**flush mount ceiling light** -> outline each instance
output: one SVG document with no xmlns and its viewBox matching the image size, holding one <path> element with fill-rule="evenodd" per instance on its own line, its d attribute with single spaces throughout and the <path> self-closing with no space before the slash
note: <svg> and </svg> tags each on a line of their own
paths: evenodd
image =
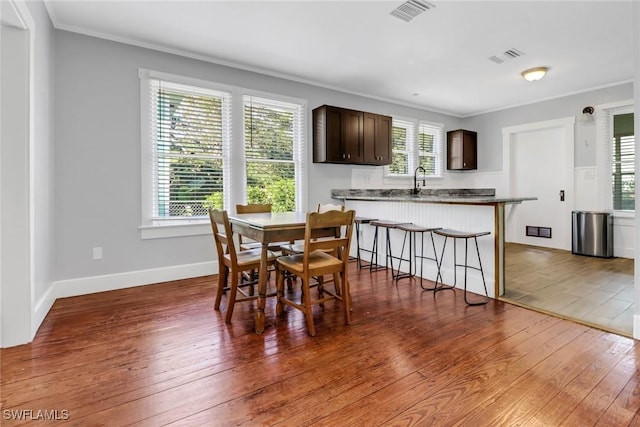
<svg viewBox="0 0 640 427">
<path fill-rule="evenodd" d="M 544 77 L 548 70 L 548 67 L 535 67 L 537 68 L 533 68 L 523 71 L 521 74 L 524 79 L 528 81 L 535 81 L 539 80 Z"/>
</svg>

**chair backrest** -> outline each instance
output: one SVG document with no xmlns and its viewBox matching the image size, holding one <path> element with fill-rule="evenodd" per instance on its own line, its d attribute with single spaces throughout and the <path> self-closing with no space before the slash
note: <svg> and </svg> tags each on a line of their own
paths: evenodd
<svg viewBox="0 0 640 427">
<path fill-rule="evenodd" d="M 306 219 L 303 263 L 307 266 L 309 255 L 316 250 L 320 250 L 332 253 L 343 262 L 345 268 L 347 268 L 352 232 L 355 216 L 355 210 L 344 211 L 336 210 L 330 210 L 326 212 L 309 212 Z M 318 233 L 327 232 L 327 228 L 333 230 L 333 237 L 317 239 Z"/>
<path fill-rule="evenodd" d="M 213 234 L 218 254 L 219 263 L 222 264 L 224 261 L 224 255 L 229 254 L 233 264 L 237 264 L 237 257 L 233 235 L 227 212 L 226 210 L 209 209 L 209 215 Z"/>
<path fill-rule="evenodd" d="M 272 204 L 249 204 L 245 205 L 237 204 L 236 207 L 236 211 L 238 214 L 253 213 L 270 213 L 272 210 Z"/>
<path fill-rule="evenodd" d="M 330 210 L 345 211 L 345 207 L 344 205 L 332 204 L 318 204 L 316 212 L 323 213 L 330 211 Z"/>
</svg>

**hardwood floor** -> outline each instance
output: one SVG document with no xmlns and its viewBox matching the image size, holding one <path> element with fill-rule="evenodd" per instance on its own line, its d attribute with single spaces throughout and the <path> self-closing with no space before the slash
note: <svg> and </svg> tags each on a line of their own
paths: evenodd
<svg viewBox="0 0 640 427">
<path fill-rule="evenodd" d="M 633 336 L 634 291 L 634 260 L 625 258 L 598 258 L 575 255 L 568 251 L 510 243 L 505 245 L 505 268 L 506 282 L 504 299 L 519 304 L 581 322 L 630 337 Z"/>
<path fill-rule="evenodd" d="M 483 426 L 510 425 L 545 426 L 640 425 L 640 347 L 635 340 L 499 301 L 476 307 L 465 306 L 462 291 L 424 292 L 408 279 L 395 284 L 387 272 L 358 271 L 352 262 L 353 323 L 345 327 L 339 304 L 329 303 L 315 311 L 317 337 L 308 337 L 301 312 L 290 310 L 281 318 L 274 318 L 274 301 L 268 301 L 266 333 L 255 335 L 253 302 L 237 305 L 231 326 L 224 323 L 222 314 L 213 310 L 215 277 L 206 277 L 57 300 L 32 344 L 0 350 L 2 425 L 30 424 L 14 419 L 19 415 L 33 418 L 42 411 L 68 418 L 64 425 L 158 426 L 163 425 L 197 426 L 262 425 L 302 426 L 455 425 Z"/>
</svg>

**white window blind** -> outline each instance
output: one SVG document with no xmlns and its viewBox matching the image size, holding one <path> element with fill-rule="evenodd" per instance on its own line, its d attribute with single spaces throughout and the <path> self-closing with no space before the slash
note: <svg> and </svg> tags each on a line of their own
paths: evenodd
<svg viewBox="0 0 640 427">
<path fill-rule="evenodd" d="M 613 208 L 616 210 L 635 210 L 635 149 L 634 124 L 634 116 L 632 112 L 625 114 L 614 114 L 613 119 L 614 123 L 613 128 L 612 153 L 612 182 Z"/>
<path fill-rule="evenodd" d="M 415 123 L 407 120 L 393 119 L 393 146 L 392 150 L 393 156 L 392 162 L 388 169 L 388 175 L 392 176 L 413 175 L 416 168 L 420 166 L 426 170 L 425 176 L 438 177 L 442 176 L 443 166 L 442 154 L 443 150 L 443 125 L 424 122 Z"/>
<path fill-rule="evenodd" d="M 598 177 L 597 194 L 598 208 L 604 210 L 635 210 L 635 177 L 634 173 L 635 145 L 635 138 L 632 131 L 616 131 L 616 118 L 627 116 L 627 121 L 631 122 L 627 128 L 633 124 L 633 101 L 622 101 L 611 104 L 596 106 L 596 120 L 597 142 L 596 160 Z"/>
<path fill-rule="evenodd" d="M 416 127 L 415 123 L 409 121 L 393 119 L 392 134 L 392 161 L 387 172 L 391 175 L 408 175 L 414 171 L 410 168 L 415 162 L 414 148 L 415 146 L 415 131 Z"/>
<path fill-rule="evenodd" d="M 223 178 L 223 164 L 224 146 L 230 142 L 230 117 L 231 99 L 229 93 L 158 80 L 150 79 L 150 107 L 152 179 L 152 219 L 170 219 L 206 216 L 208 207 L 222 207 L 224 183 Z"/>
<path fill-rule="evenodd" d="M 301 205 L 300 201 L 302 193 L 302 159 L 304 136 L 304 105 L 255 96 L 245 95 L 243 99 L 244 109 L 244 146 L 246 167 L 247 203 L 270 203 L 274 212 L 299 210 Z"/>
<path fill-rule="evenodd" d="M 422 122 L 419 125 L 417 153 L 418 153 L 418 165 L 422 167 L 426 170 L 426 176 L 442 176 L 443 162 L 442 156 L 443 146 L 443 126 Z"/>
</svg>

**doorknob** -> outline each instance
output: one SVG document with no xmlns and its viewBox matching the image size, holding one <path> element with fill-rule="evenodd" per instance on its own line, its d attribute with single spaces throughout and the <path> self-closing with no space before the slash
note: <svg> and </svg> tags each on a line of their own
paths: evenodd
<svg viewBox="0 0 640 427">
<path fill-rule="evenodd" d="M 560 201 L 565 201 L 565 192 L 564 190 L 560 190 L 559 194 L 560 198 Z"/>
</svg>

